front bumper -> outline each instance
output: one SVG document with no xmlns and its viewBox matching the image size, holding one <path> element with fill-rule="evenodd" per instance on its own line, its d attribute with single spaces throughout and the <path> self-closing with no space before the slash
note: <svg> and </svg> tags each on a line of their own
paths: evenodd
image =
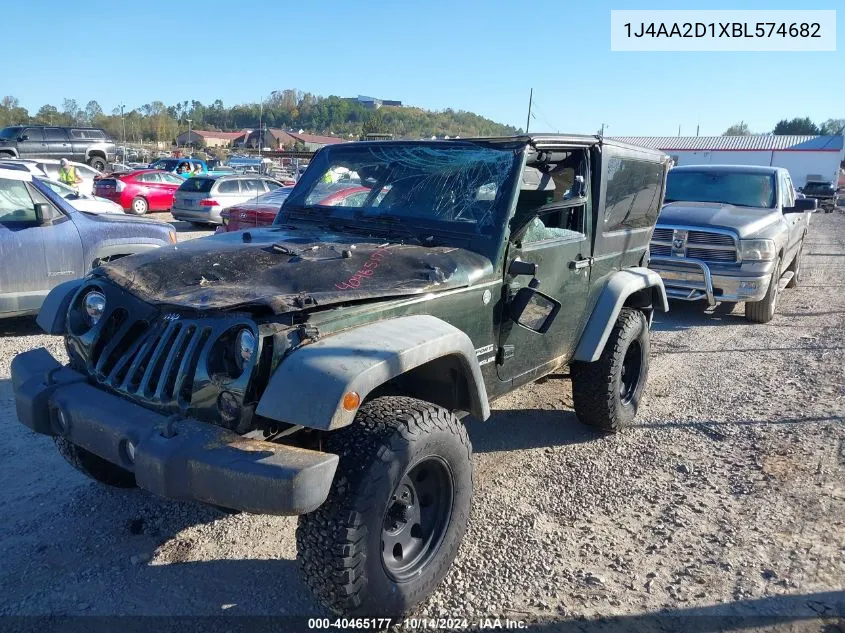
<svg viewBox="0 0 845 633">
<path fill-rule="evenodd" d="M 668 299 L 691 301 L 706 300 L 709 305 L 714 305 L 718 302 L 753 302 L 762 300 L 766 295 L 772 274 L 765 264 L 751 274 L 726 274 L 713 271 L 707 262 L 696 259 L 655 256 L 650 259 L 649 268 L 656 271 L 663 280 Z"/>
<path fill-rule="evenodd" d="M 173 420 L 90 385 L 86 376 L 60 364 L 46 349 L 40 348 L 16 356 L 12 361 L 11 370 L 18 417 L 23 424 L 38 433 L 64 436 L 71 442 L 133 473 L 139 486 L 155 494 L 179 500 L 191 500 L 248 512 L 282 515 L 296 515 L 313 511 L 326 500 L 339 458 L 331 454 L 245 438 L 220 427 L 190 419 Z"/>
</svg>

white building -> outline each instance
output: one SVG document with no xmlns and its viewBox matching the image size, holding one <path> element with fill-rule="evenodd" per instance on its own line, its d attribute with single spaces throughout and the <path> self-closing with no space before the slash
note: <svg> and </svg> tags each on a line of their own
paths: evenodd
<svg viewBox="0 0 845 633">
<path fill-rule="evenodd" d="M 713 164 L 758 165 L 783 167 L 788 169 L 796 187 L 801 187 L 806 183 L 808 176 L 820 176 L 831 182 L 837 182 L 841 165 L 845 158 L 845 144 L 842 136 L 754 135 L 750 136 L 684 137 L 613 137 L 617 140 L 663 151 L 671 156 L 676 165 Z"/>
</svg>

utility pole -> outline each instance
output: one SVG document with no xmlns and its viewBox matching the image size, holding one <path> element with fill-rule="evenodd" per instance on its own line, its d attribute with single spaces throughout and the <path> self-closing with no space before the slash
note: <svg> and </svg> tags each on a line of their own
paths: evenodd
<svg viewBox="0 0 845 633">
<path fill-rule="evenodd" d="M 121 103 L 120 105 L 121 115 L 123 134 L 123 152 L 122 161 L 125 165 L 126 161 L 126 156 L 127 152 L 126 145 L 126 126 L 125 121 L 124 110 L 125 104 Z"/>
<path fill-rule="evenodd" d="M 188 118 L 187 119 L 186 118 L 188 125 L 188 131 L 187 144 L 191 146 L 191 127 L 192 119 Z"/>
<path fill-rule="evenodd" d="M 682 136 L 681 135 L 681 124 L 679 124 L 678 131 L 678 137 Z"/>
<path fill-rule="evenodd" d="M 603 137 L 604 137 L 605 127 L 609 127 L 610 126 L 602 122 L 601 127 L 600 136 Z"/>
<path fill-rule="evenodd" d="M 528 132 L 530 124 L 531 112 L 533 97 L 533 88 L 530 89 L 528 111 L 526 127 L 526 135 Z"/>
<path fill-rule="evenodd" d="M 259 129 L 258 155 L 260 159 L 261 156 L 262 148 L 264 141 L 264 134 L 262 126 L 263 116 L 263 98 L 262 96 L 260 103 Z"/>
</svg>

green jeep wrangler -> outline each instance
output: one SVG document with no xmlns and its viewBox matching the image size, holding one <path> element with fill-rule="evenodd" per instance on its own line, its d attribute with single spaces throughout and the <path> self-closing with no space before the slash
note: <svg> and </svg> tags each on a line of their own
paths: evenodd
<svg viewBox="0 0 845 633">
<path fill-rule="evenodd" d="M 393 616 L 406 612 L 428 597 L 449 570 L 467 526 L 473 486 L 470 442 L 461 417 L 489 418 L 491 401 L 566 364 L 570 367 L 575 410 L 579 421 L 605 433 L 622 429 L 635 417 L 648 372 L 650 322 L 654 311 L 669 309 L 660 276 L 647 268 L 649 242 L 663 199 L 669 158 L 664 154 L 595 137 L 562 135 L 439 141 L 383 141 L 348 143 L 322 148 L 285 202 L 272 227 L 217 235 L 114 261 L 51 291 L 37 319 L 44 331 L 65 337 L 70 363 L 63 367 L 43 348 L 18 355 L 11 364 L 18 416 L 29 429 L 54 437 L 62 456 L 93 479 L 110 485 L 137 486 L 160 495 L 255 513 L 300 515 L 296 538 L 304 581 L 327 607 L 340 614 Z M 318 185 L 327 173 L 343 172 L 357 191 L 335 206 L 320 205 L 326 194 Z"/>
</svg>

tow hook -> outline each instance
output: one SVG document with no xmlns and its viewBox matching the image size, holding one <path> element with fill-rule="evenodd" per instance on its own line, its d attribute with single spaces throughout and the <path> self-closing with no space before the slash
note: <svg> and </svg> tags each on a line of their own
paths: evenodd
<svg viewBox="0 0 845 633">
<path fill-rule="evenodd" d="M 165 422 L 164 428 L 161 433 L 162 437 L 169 439 L 176 436 L 178 434 L 175 430 L 174 426 L 176 422 L 182 420 L 183 416 L 180 414 L 174 414 L 168 418 Z"/>
</svg>

